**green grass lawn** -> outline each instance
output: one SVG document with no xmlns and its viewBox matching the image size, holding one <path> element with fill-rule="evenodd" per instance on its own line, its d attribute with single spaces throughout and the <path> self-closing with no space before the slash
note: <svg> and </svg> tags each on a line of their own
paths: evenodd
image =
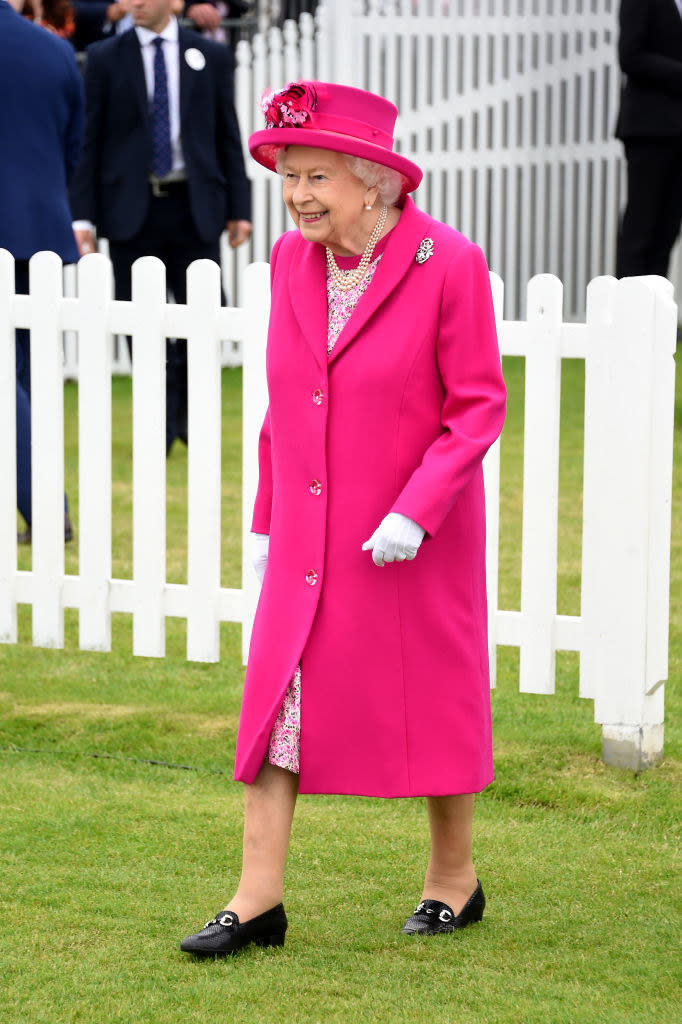
<svg viewBox="0 0 682 1024">
<path fill-rule="evenodd" d="M 183 625 L 168 619 L 166 659 L 133 659 L 129 617 L 115 616 L 112 654 L 90 654 L 77 650 L 77 615 L 67 613 L 65 651 L 32 649 L 29 608 L 20 609 L 20 643 L 0 648 L 0 869 L 1 1024 L 189 1024 L 196 1022 L 410 1022 L 418 1018 L 438 1024 L 644 1024 L 679 1020 L 679 837 L 682 742 L 679 683 L 682 652 L 682 380 L 678 380 L 674 511 L 670 680 L 666 696 L 666 757 L 663 766 L 638 775 L 606 767 L 600 760 L 600 729 L 592 720 L 592 703 L 578 700 L 577 656 L 559 654 L 555 696 L 519 695 L 517 652 L 500 649 L 493 704 L 497 780 L 477 801 L 476 862 L 489 902 L 482 924 L 441 940 L 411 942 L 398 932 L 420 893 L 427 843 L 423 802 L 321 797 L 301 797 L 294 826 L 286 904 L 291 924 L 283 950 L 249 950 L 227 961 L 195 962 L 178 951 L 178 941 L 219 909 L 234 888 L 240 867 L 241 787 L 230 778 L 242 681 L 238 627 L 222 626 L 220 665 L 188 664 Z M 579 612 L 582 371 L 577 361 L 564 367 L 561 469 L 559 611 Z M 511 410 L 503 439 L 500 595 L 503 607 L 519 607 L 523 362 L 505 360 Z M 240 585 L 239 518 L 240 372 L 224 371 L 223 585 Z M 130 381 L 114 380 L 114 575 L 131 572 Z M 168 463 L 168 579 L 185 579 L 186 454 L 176 446 Z M 77 525 L 77 388 L 66 386 L 67 487 Z M 67 572 L 77 572 L 77 547 L 67 551 Z"/>
</svg>

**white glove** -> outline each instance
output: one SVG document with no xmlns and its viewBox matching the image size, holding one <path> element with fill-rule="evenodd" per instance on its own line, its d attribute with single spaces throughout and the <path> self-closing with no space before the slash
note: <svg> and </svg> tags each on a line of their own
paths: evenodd
<svg viewBox="0 0 682 1024">
<path fill-rule="evenodd" d="M 250 533 L 251 541 L 250 546 L 252 563 L 260 583 L 262 584 L 268 559 L 269 545 L 269 535 L 256 533 Z"/>
<path fill-rule="evenodd" d="M 389 513 L 382 521 L 369 539 L 362 546 L 362 550 L 372 550 L 372 557 L 375 564 L 381 567 L 386 563 L 414 559 L 425 534 L 425 530 L 408 517 L 398 513 Z"/>
</svg>

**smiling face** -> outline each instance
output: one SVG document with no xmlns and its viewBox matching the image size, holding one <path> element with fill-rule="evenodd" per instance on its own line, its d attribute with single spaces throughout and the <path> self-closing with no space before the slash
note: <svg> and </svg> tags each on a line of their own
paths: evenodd
<svg viewBox="0 0 682 1024">
<path fill-rule="evenodd" d="M 344 256 L 362 254 L 377 218 L 378 208 L 365 210 L 366 203 L 374 206 L 378 192 L 377 187 L 368 187 L 350 171 L 342 154 L 327 150 L 290 145 L 283 156 L 280 164 L 283 180 L 283 196 L 292 219 L 306 240 L 319 243 L 329 248 L 335 255 Z"/>
</svg>

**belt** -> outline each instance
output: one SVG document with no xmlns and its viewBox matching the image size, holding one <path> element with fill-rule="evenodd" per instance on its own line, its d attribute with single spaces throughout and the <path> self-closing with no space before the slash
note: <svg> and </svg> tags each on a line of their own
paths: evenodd
<svg viewBox="0 0 682 1024">
<path fill-rule="evenodd" d="M 166 181 L 161 180 L 153 178 L 148 181 L 154 198 L 167 198 L 172 195 L 176 195 L 183 190 L 186 190 L 188 186 L 187 180 L 183 179 Z"/>
</svg>

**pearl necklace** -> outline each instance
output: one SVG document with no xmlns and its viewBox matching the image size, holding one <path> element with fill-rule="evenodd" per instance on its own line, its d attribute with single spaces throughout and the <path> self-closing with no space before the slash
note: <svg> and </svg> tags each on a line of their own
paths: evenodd
<svg viewBox="0 0 682 1024">
<path fill-rule="evenodd" d="M 380 238 L 387 219 L 388 207 L 384 205 L 380 213 L 375 226 L 371 234 L 358 266 L 354 269 L 345 271 L 340 269 L 337 264 L 334 255 L 330 249 L 326 248 L 327 267 L 334 282 L 340 290 L 347 291 L 357 286 L 363 279 L 370 264 L 375 247 Z"/>
</svg>

